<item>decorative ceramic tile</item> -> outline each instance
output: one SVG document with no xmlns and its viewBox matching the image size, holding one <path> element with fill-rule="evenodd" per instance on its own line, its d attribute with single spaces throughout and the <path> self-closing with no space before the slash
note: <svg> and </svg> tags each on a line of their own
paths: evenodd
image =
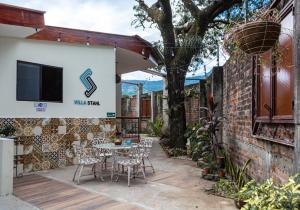
<svg viewBox="0 0 300 210">
<path fill-rule="evenodd" d="M 61 149 L 58 151 L 58 155 L 59 159 L 65 159 L 66 157 L 65 153 L 65 149 Z"/>
<path fill-rule="evenodd" d="M 52 135 L 46 134 L 48 135 L 43 135 L 42 138 L 42 142 L 43 144 L 48 143 L 52 142 L 51 141 Z"/>
<path fill-rule="evenodd" d="M 32 136 L 23 136 L 20 138 L 23 145 L 32 145 L 34 142 L 34 137 Z"/>
<path fill-rule="evenodd" d="M 95 125 L 99 125 L 100 121 L 98 118 L 92 118 L 94 119 L 90 119 L 92 120 L 92 124 Z"/>
<path fill-rule="evenodd" d="M 63 168 L 67 166 L 67 162 L 66 159 L 59 159 L 58 162 L 58 166 L 59 168 Z"/>
<path fill-rule="evenodd" d="M 37 162 L 33 163 L 33 169 L 34 171 L 38 171 L 42 170 L 42 167 L 40 162 Z"/>
<path fill-rule="evenodd" d="M 74 156 L 73 152 L 72 143 L 75 141 L 80 140 L 89 146 L 91 146 L 91 141 L 95 135 L 107 136 L 114 133 L 115 121 L 110 119 L 86 118 L 8 118 L 0 118 L 0 124 L 13 124 L 17 130 L 15 135 L 20 136 L 17 140 L 23 148 L 24 153 L 28 153 L 28 155 L 24 155 L 23 162 L 26 161 L 24 167 L 27 171 L 48 170 L 49 168 L 62 167 L 73 163 Z"/>
<path fill-rule="evenodd" d="M 50 125 L 56 127 L 58 127 L 60 124 L 60 120 L 56 118 L 52 118 L 50 121 Z"/>
<path fill-rule="evenodd" d="M 67 131 L 66 127 L 67 126 L 58 126 L 58 134 L 66 134 L 66 129 Z"/>
<path fill-rule="evenodd" d="M 25 127 L 23 130 L 24 135 L 27 136 L 32 136 L 33 134 L 33 129 L 30 127 Z"/>
<path fill-rule="evenodd" d="M 35 128 L 34 126 L 33 132 L 35 136 L 37 136 L 41 135 L 43 130 L 42 131 L 42 127 L 38 126 L 36 126 Z"/>
<path fill-rule="evenodd" d="M 81 125 L 80 126 L 80 133 L 87 133 L 89 130 L 89 128 L 87 124 L 83 124 Z"/>
<path fill-rule="evenodd" d="M 42 145 L 42 137 L 40 136 L 34 136 L 33 138 L 35 146 L 36 145 Z"/>
<path fill-rule="evenodd" d="M 45 152 L 50 152 L 51 151 L 50 148 L 50 144 L 48 143 L 46 143 L 42 145 L 42 151 Z"/>
<path fill-rule="evenodd" d="M 53 143 L 51 143 L 49 148 L 51 152 L 55 152 L 59 150 L 59 144 L 55 142 Z"/>
<path fill-rule="evenodd" d="M 32 153 L 33 149 L 33 145 L 26 145 L 28 146 L 24 146 L 24 155 L 28 155 L 28 154 Z"/>
<path fill-rule="evenodd" d="M 52 133 L 52 127 L 49 125 L 47 125 L 43 127 L 43 132 L 42 130 L 43 134 L 44 135 L 48 135 Z"/>
<path fill-rule="evenodd" d="M 63 118 L 59 118 L 60 127 L 61 126 L 66 126 L 67 125 L 66 121 L 67 120 Z"/>
<path fill-rule="evenodd" d="M 43 161 L 41 164 L 42 171 L 43 170 L 49 170 L 51 166 L 51 165 L 50 161 Z"/>
<path fill-rule="evenodd" d="M 88 133 L 87 136 L 87 140 L 88 140 L 92 141 L 94 137 L 94 134 L 92 133 Z"/>
<path fill-rule="evenodd" d="M 80 126 L 81 124 L 81 122 L 79 118 L 74 118 L 73 121 L 74 126 Z"/>
</svg>

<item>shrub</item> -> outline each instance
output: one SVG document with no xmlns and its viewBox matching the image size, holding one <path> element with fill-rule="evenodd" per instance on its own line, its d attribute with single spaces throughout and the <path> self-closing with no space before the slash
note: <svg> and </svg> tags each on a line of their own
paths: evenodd
<svg viewBox="0 0 300 210">
<path fill-rule="evenodd" d="M 5 125 L 1 127 L 0 128 L 0 136 L 2 135 L 6 136 L 10 136 L 14 134 L 16 130 L 12 125 L 8 124 L 9 125 Z"/>
<path fill-rule="evenodd" d="M 150 122 L 149 124 L 151 128 L 152 132 L 153 135 L 156 136 L 161 136 L 163 124 L 163 122 L 162 118 L 158 117 L 153 121 L 155 122 Z"/>
<path fill-rule="evenodd" d="M 281 186 L 276 186 L 272 179 L 269 179 L 262 183 L 258 185 L 253 181 L 248 182 L 240 191 L 238 194 L 239 199 L 244 200 L 246 203 L 242 209 L 247 210 L 258 210 L 281 209 L 296 210 L 300 209 L 300 174 L 296 174 L 295 176 L 291 177 L 287 183 Z"/>
</svg>

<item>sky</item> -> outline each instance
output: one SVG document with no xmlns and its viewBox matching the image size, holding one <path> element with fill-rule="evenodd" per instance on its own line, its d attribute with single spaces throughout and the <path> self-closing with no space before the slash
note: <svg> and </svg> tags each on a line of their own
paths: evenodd
<svg viewBox="0 0 300 210">
<path fill-rule="evenodd" d="M 130 24 L 134 19 L 134 15 L 133 6 L 136 4 L 134 0 L 0 0 L 1 3 L 5 3 L 39 10 L 46 11 L 45 16 L 45 23 L 49 25 L 73 28 L 120 34 L 129 35 L 133 35 L 137 34 L 150 42 L 160 40 L 160 32 L 154 28 L 148 28 L 144 30 L 140 28 L 136 28 Z M 147 80 L 158 80 L 162 78 L 154 76 L 139 71 L 122 75 L 122 79 Z M 211 63 L 206 67 L 209 69 L 214 66 L 217 62 L 208 60 L 206 63 Z M 203 74 L 203 67 L 198 71 L 194 74 L 196 75 Z M 146 0 L 145 2 L 150 4 L 154 2 L 154 0 Z M 190 73 L 188 76 L 192 76 Z"/>
</svg>

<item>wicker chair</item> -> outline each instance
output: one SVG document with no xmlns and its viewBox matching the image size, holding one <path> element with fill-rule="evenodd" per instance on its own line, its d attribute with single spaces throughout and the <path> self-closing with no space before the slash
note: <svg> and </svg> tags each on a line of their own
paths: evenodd
<svg viewBox="0 0 300 210">
<path fill-rule="evenodd" d="M 142 159 L 142 161 L 144 169 L 144 171 L 146 167 L 151 167 L 154 174 L 155 172 L 155 170 L 152 163 L 149 158 L 153 144 L 153 139 L 151 138 L 144 138 L 146 139 L 141 139 L 140 143 L 141 147 L 143 147 L 145 150 L 144 155 Z M 145 158 L 149 163 L 150 164 L 146 166 L 145 163 Z"/>
<path fill-rule="evenodd" d="M 80 184 L 80 178 L 82 175 L 83 168 L 87 166 L 92 166 L 92 170 L 94 174 L 95 179 L 96 177 L 96 172 L 95 167 L 96 169 L 96 164 L 100 163 L 104 162 L 103 161 L 99 159 L 94 157 L 93 152 L 93 150 L 89 148 L 84 148 L 82 145 L 78 144 L 73 144 L 73 148 L 76 156 L 78 160 L 78 165 L 75 171 L 73 178 L 73 183 L 75 180 L 77 174 L 77 181 L 76 179 L 77 184 Z"/>
<path fill-rule="evenodd" d="M 94 146 L 101 144 L 109 143 L 106 139 L 102 138 L 95 137 L 92 141 L 92 145 L 95 151 L 95 157 L 101 160 L 104 158 L 104 166 L 106 171 L 107 167 L 107 159 L 112 157 L 112 152 L 110 150 L 106 149 L 98 149 Z"/>
<path fill-rule="evenodd" d="M 116 153 L 116 163 L 120 166 L 127 168 L 128 183 L 128 187 L 130 187 L 130 180 L 132 176 L 135 177 L 136 173 L 140 168 L 143 175 L 143 177 L 146 184 L 146 180 L 145 171 L 143 165 L 143 159 L 145 151 L 145 149 L 139 145 L 134 145 L 131 150 L 130 148 L 129 154 L 124 156 L 125 153 Z M 118 180 L 120 175 L 120 171 L 118 166 L 117 175 L 117 182 Z"/>
</svg>

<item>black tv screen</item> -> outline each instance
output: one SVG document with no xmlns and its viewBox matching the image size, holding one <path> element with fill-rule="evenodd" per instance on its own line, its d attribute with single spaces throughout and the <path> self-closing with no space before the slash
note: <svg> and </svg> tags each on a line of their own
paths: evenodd
<svg viewBox="0 0 300 210">
<path fill-rule="evenodd" d="M 17 100 L 20 101 L 57 102 L 63 102 L 63 69 L 59 67 L 56 67 L 45 65 L 21 61 L 17 61 Z"/>
</svg>

